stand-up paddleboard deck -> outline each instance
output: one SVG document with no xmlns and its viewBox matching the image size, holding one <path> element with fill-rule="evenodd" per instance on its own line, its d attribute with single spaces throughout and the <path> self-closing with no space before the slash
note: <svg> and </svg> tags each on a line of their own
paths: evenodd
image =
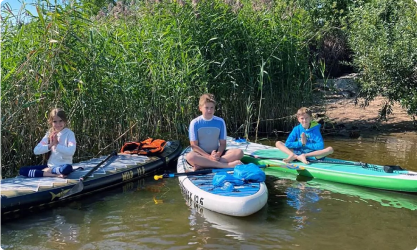
<svg viewBox="0 0 417 250">
<path fill-rule="evenodd" d="M 217 187 L 213 185 L 213 178 L 216 173 L 211 173 L 207 174 L 201 175 L 178 176 L 180 186 L 184 196 L 188 201 L 192 201 L 195 205 L 216 212 L 233 216 L 248 216 L 258 211 L 264 207 L 267 201 L 268 193 L 266 186 L 264 182 L 258 183 L 247 183 L 234 187 L 232 191 L 223 190 L 222 187 Z M 185 156 L 191 150 L 188 146 L 183 152 L 178 159 L 177 168 L 177 173 L 193 172 L 192 166 L 186 161 Z"/>
<path fill-rule="evenodd" d="M 393 172 L 386 172 L 386 168 L 381 165 L 347 161 L 327 157 L 323 160 L 306 164 L 297 161 L 289 164 L 277 159 L 283 159 L 287 157 L 286 154 L 274 147 L 267 146 L 254 143 L 236 143 L 232 138 L 228 142 L 228 148 L 239 148 L 245 151 L 245 155 L 241 162 L 248 163 L 254 163 L 260 165 L 281 165 L 287 167 L 270 167 L 266 169 L 266 174 L 276 171 L 284 172 L 322 180 L 386 190 L 408 192 L 417 192 L 417 172 L 405 170 L 390 170 Z"/>
<path fill-rule="evenodd" d="M 99 191 L 150 175 L 162 169 L 178 157 L 182 149 L 179 141 L 168 141 L 163 152 L 158 155 L 152 156 L 147 156 L 124 154 L 118 154 L 111 157 L 106 161 L 83 182 L 84 186 L 82 192 L 64 199 L 59 199 L 68 193 L 79 181 L 80 177 L 82 177 L 106 158 L 105 156 L 73 164 L 73 168 L 77 169 L 65 178 L 48 177 L 34 178 L 30 178 L 19 176 L 15 178 L 1 179 L 1 209 L 2 219 L 9 215 L 37 208 L 49 206 L 56 203 L 74 199 L 84 195 Z"/>
</svg>

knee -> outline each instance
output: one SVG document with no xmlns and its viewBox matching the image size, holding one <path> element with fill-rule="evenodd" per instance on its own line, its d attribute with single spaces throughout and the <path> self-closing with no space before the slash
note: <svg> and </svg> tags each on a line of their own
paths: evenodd
<svg viewBox="0 0 417 250">
<path fill-rule="evenodd" d="M 73 170 L 72 165 L 68 164 L 64 164 L 57 167 L 52 168 L 51 172 L 54 174 L 56 174 L 69 175 Z"/>
<path fill-rule="evenodd" d="M 244 155 L 243 150 L 239 149 L 231 149 L 229 150 L 228 150 L 226 154 L 230 157 L 234 158 L 232 159 L 235 160 L 240 160 Z"/>
<path fill-rule="evenodd" d="M 334 151 L 332 147 L 328 147 L 327 149 L 329 154 L 332 154 Z"/>
<path fill-rule="evenodd" d="M 187 161 L 191 163 L 192 162 L 194 162 L 195 157 L 195 153 L 193 152 L 189 152 L 191 153 L 188 153 L 185 157 Z"/>
<path fill-rule="evenodd" d="M 21 167 L 19 170 L 19 174 L 23 176 L 28 176 L 29 168 L 27 167 Z"/>
<path fill-rule="evenodd" d="M 286 144 L 282 143 L 284 142 L 279 141 L 278 140 L 275 144 L 276 147 L 278 148 Z"/>
<path fill-rule="evenodd" d="M 69 175 L 73 170 L 73 169 L 72 165 L 68 164 L 63 164 L 65 165 L 61 165 L 60 170 L 61 174 L 65 175 Z"/>
<path fill-rule="evenodd" d="M 238 156 L 239 159 L 243 158 L 244 155 L 243 150 L 239 149 Z"/>
</svg>

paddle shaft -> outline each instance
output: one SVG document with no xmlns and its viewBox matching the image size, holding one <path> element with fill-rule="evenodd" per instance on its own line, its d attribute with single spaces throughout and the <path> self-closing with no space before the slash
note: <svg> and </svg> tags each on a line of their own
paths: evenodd
<svg viewBox="0 0 417 250">
<path fill-rule="evenodd" d="M 369 167 L 368 166 L 368 163 L 357 162 L 339 161 L 325 160 L 321 160 L 307 159 L 308 162 L 313 163 L 324 163 L 335 164 L 350 165 L 361 166 L 365 168 Z M 254 155 L 248 155 L 248 156 L 260 159 L 267 159 L 280 160 L 284 160 L 284 158 L 274 157 L 265 157 Z M 391 167 L 400 168 L 400 166 L 395 166 L 395 165 L 393 166 L 385 166 L 387 167 Z"/>
<path fill-rule="evenodd" d="M 71 196 L 82 191 L 84 187 L 83 182 L 84 181 L 89 178 L 94 171 L 95 171 L 108 160 L 112 157 L 118 154 L 116 153 L 118 152 L 114 151 L 103 160 L 97 165 L 84 175 L 85 176 L 80 177 L 79 182 L 72 187 L 67 193 L 60 198 L 61 199 Z"/>
<path fill-rule="evenodd" d="M 169 173 L 161 175 L 155 175 L 153 179 L 158 180 L 162 178 L 172 178 L 182 176 L 186 176 L 201 175 L 213 173 L 229 171 L 234 171 L 234 168 L 222 168 L 218 169 L 209 169 L 196 171 L 192 172 L 180 173 Z M 262 168 L 268 167 L 265 165 L 260 165 L 257 167 Z"/>
<path fill-rule="evenodd" d="M 336 164 L 353 165 L 362 166 L 366 163 L 357 162 L 353 162 L 337 161 L 321 160 L 307 159 L 309 162 L 314 163 L 332 163 Z M 286 158 L 274 157 L 266 157 L 255 155 L 246 155 L 254 158 L 263 159 L 279 160 L 283 160 Z"/>
<path fill-rule="evenodd" d="M 191 172 L 181 173 L 167 174 L 168 176 L 168 178 L 182 176 L 187 176 L 200 175 L 214 173 L 221 172 L 225 172 L 232 171 L 235 169 L 233 168 L 222 168 L 220 169 L 210 169 L 202 170 Z"/>
<path fill-rule="evenodd" d="M 109 155 L 102 161 L 88 172 L 83 176 L 80 178 L 80 182 L 81 180 L 85 180 L 90 177 L 93 172 L 94 172 L 102 165 L 108 160 L 112 157 L 118 154 L 117 153 L 115 150 L 114 152 L 113 152 Z"/>
</svg>

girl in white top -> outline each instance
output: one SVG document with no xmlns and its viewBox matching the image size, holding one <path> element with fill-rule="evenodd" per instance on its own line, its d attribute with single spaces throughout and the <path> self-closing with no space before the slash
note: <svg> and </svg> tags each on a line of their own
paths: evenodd
<svg viewBox="0 0 417 250">
<path fill-rule="evenodd" d="M 50 128 L 42 139 L 34 149 L 34 153 L 38 155 L 47 153 L 48 160 L 46 165 L 22 167 L 19 172 L 22 175 L 29 177 L 64 177 L 72 172 L 73 155 L 74 155 L 76 148 L 76 142 L 74 133 L 70 129 L 66 127 L 67 123 L 67 118 L 65 112 L 61 109 L 54 109 L 50 112 L 48 122 L 51 126 Z"/>
</svg>

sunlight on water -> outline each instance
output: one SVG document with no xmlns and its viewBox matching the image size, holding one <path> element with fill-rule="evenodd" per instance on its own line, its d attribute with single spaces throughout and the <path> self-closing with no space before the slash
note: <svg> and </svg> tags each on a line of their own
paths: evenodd
<svg viewBox="0 0 417 250">
<path fill-rule="evenodd" d="M 335 151 L 332 157 L 355 161 L 359 161 L 383 165 L 398 165 L 410 170 L 417 170 L 417 140 L 386 137 L 379 138 L 367 138 L 359 140 L 335 140 L 327 139 L 325 140 L 326 146 L 332 146 Z"/>
<path fill-rule="evenodd" d="M 377 190 L 316 180 L 310 180 L 287 174 L 279 173 L 273 176 L 268 174 L 266 182 L 269 194 L 267 205 L 260 212 L 247 217 L 239 218 L 218 214 L 200 207 L 184 199 L 176 178 L 167 179 L 156 181 L 150 178 L 126 184 L 122 187 L 84 198 L 59 207 L 46 209 L 42 212 L 4 223 L 1 229 L 1 245 L 3 249 L 183 249 L 300 249 L 325 250 L 342 249 L 346 250 L 369 249 L 381 250 L 404 249 L 415 249 L 417 245 L 416 237 L 417 219 L 417 195 Z M 331 146 L 336 150 L 333 157 L 379 164 L 400 165 L 411 170 L 416 170 L 416 143 L 404 138 L 388 138 L 366 138 L 359 140 L 325 139 L 326 145 Z M 261 142 L 272 145 L 274 142 L 265 140 Z"/>
</svg>

